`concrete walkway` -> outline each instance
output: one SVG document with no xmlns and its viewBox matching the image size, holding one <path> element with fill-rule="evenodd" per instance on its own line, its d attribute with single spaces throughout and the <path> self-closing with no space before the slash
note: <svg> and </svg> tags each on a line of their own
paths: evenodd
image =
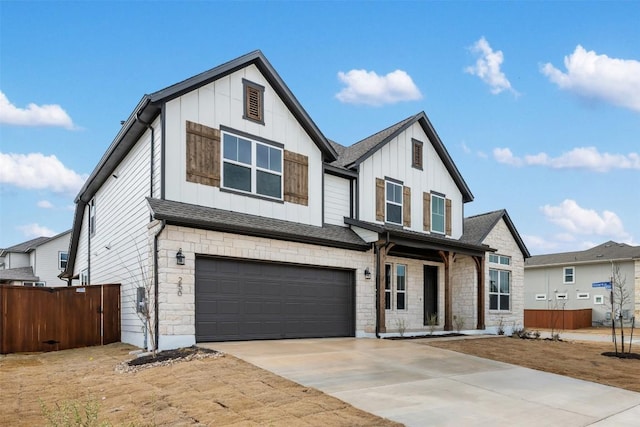
<svg viewBox="0 0 640 427">
<path fill-rule="evenodd" d="M 342 338 L 210 343 L 203 346 L 228 353 L 300 384 L 318 389 L 366 411 L 411 426 L 483 426 L 487 425 L 550 426 L 637 426 L 640 419 L 640 394 L 620 389 L 529 369 L 419 344 L 412 341 Z"/>
</svg>

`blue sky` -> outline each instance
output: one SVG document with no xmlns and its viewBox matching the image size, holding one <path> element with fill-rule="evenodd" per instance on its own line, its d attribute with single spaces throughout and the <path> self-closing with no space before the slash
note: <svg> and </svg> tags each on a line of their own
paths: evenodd
<svg viewBox="0 0 640 427">
<path fill-rule="evenodd" d="M 476 198 L 464 208 L 466 216 L 506 208 L 532 254 L 585 249 L 608 240 L 640 245 L 640 2 L 460 2 L 284 2 L 97 2 L 0 2 L 0 247 L 6 247 L 34 237 L 59 233 L 72 227 L 74 197 L 141 97 L 260 48 L 325 135 L 347 146 L 422 110 L 426 112 Z"/>
</svg>

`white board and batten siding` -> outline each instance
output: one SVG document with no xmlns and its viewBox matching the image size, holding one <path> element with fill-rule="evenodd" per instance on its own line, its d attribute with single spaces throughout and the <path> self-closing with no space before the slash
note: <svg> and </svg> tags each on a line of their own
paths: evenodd
<svg viewBox="0 0 640 427">
<path fill-rule="evenodd" d="M 403 182 L 403 185 L 411 188 L 411 231 L 424 232 L 423 225 L 423 192 L 429 193 L 433 191 L 442 194 L 452 201 L 452 238 L 457 239 L 463 234 L 463 204 L 461 192 L 427 137 L 419 123 L 414 124 L 373 154 L 360 165 L 359 189 L 360 199 L 359 219 L 376 223 L 376 178 L 389 177 Z M 412 138 L 423 142 L 423 170 L 412 168 Z"/>
<path fill-rule="evenodd" d="M 345 226 L 344 217 L 351 217 L 351 212 L 350 191 L 351 181 L 347 179 L 342 178 L 329 174 L 325 174 L 324 179 L 324 223 Z"/>
<path fill-rule="evenodd" d="M 254 64 L 231 74 L 167 102 L 165 113 L 166 149 L 165 188 L 165 199 L 227 210 L 232 206 L 234 211 L 318 226 L 322 226 L 322 154 L 318 148 Z M 216 187 L 186 181 L 186 121 L 193 122 L 217 129 L 222 125 L 284 145 L 285 149 L 308 157 L 308 206 L 286 202 L 281 203 L 224 191 Z M 264 87 L 264 125 L 243 118 L 243 78 Z"/>
<path fill-rule="evenodd" d="M 146 199 L 151 193 L 150 184 L 151 131 L 147 130 L 118 166 L 114 173 L 100 188 L 94 197 L 96 205 L 96 230 L 94 235 L 90 237 L 90 249 L 88 241 L 88 228 L 89 206 L 85 210 L 74 274 L 79 274 L 87 268 L 89 256 L 91 260 L 90 280 L 92 284 L 121 283 L 121 323 L 122 341 L 139 346 L 144 345 L 143 323 L 135 311 L 136 288 L 143 286 L 152 276 L 150 258 L 150 243 L 148 235 L 149 211 Z M 161 140 L 160 118 L 153 123 L 156 148 Z"/>
</svg>

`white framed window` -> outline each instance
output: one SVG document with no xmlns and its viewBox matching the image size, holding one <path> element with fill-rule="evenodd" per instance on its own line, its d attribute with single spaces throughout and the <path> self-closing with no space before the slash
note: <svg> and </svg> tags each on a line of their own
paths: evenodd
<svg viewBox="0 0 640 427">
<path fill-rule="evenodd" d="M 396 267 L 396 310 L 407 310 L 406 287 L 406 265 L 398 264 Z"/>
<path fill-rule="evenodd" d="M 563 283 L 566 284 L 571 284 L 575 283 L 575 267 L 571 266 L 572 267 L 564 267 L 563 270 Z"/>
<path fill-rule="evenodd" d="M 46 286 L 46 282 L 42 282 L 41 281 L 37 282 L 23 282 L 23 286 L 30 287 L 42 287 Z"/>
<path fill-rule="evenodd" d="M 282 183 L 283 177 L 283 149 L 277 146 L 232 134 L 225 131 L 223 135 L 223 148 L 222 187 L 228 189 L 279 200 L 283 200 L 283 187 Z"/>
<path fill-rule="evenodd" d="M 80 281 L 82 286 L 84 286 L 89 285 L 88 270 L 89 269 L 85 269 L 81 271 L 80 276 Z"/>
<path fill-rule="evenodd" d="M 583 292 L 581 293 L 577 293 L 576 298 L 576 299 L 581 300 L 590 299 L 590 294 L 588 293 Z"/>
<path fill-rule="evenodd" d="M 435 194 L 431 194 L 431 231 L 444 234 L 445 232 L 445 197 Z"/>
<path fill-rule="evenodd" d="M 385 309 L 388 310 L 394 309 L 399 311 L 403 311 L 407 309 L 407 266 L 402 264 L 385 264 Z"/>
<path fill-rule="evenodd" d="M 568 300 L 568 295 L 565 291 L 565 293 L 556 293 L 556 299 L 559 300 Z"/>
<path fill-rule="evenodd" d="M 490 279 L 489 297 L 490 307 L 489 305 L 490 310 L 495 310 L 508 311 L 510 308 L 510 271 L 490 269 L 489 271 Z"/>
<path fill-rule="evenodd" d="M 547 297 L 547 295 L 545 294 L 536 294 L 535 296 L 535 300 L 538 301 L 546 301 Z"/>
<path fill-rule="evenodd" d="M 58 266 L 59 270 L 63 270 L 66 269 L 68 258 L 68 252 L 59 251 L 58 254 Z"/>
<path fill-rule="evenodd" d="M 385 221 L 391 223 L 401 225 L 403 224 L 403 188 L 402 184 L 386 180 L 385 183 L 385 197 L 386 201 L 385 212 Z"/>
<path fill-rule="evenodd" d="M 508 256 L 493 254 L 489 254 L 489 262 L 504 265 L 510 265 L 510 261 L 512 259 Z"/>
<path fill-rule="evenodd" d="M 594 295 L 594 305 L 603 305 L 604 303 L 604 296 L 602 295 Z"/>
<path fill-rule="evenodd" d="M 96 207 L 95 198 L 89 202 L 89 233 L 92 237 L 95 233 L 96 229 Z"/>
</svg>

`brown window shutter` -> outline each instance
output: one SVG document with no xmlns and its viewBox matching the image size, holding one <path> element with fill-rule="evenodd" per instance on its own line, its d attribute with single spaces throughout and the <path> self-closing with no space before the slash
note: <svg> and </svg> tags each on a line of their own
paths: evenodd
<svg viewBox="0 0 640 427">
<path fill-rule="evenodd" d="M 206 185 L 220 187 L 220 131 L 194 122 L 186 121 L 186 177 L 187 181 Z"/>
<path fill-rule="evenodd" d="M 431 197 L 430 193 L 423 192 L 423 225 L 424 231 L 430 231 L 431 208 Z"/>
<path fill-rule="evenodd" d="M 410 187 L 404 186 L 403 189 L 403 225 L 406 227 L 411 227 L 411 191 Z"/>
<path fill-rule="evenodd" d="M 447 236 L 451 236 L 452 232 L 452 221 L 451 204 L 451 199 L 445 199 L 445 228 L 446 234 Z"/>
<path fill-rule="evenodd" d="M 293 203 L 308 206 L 308 157 L 304 155 L 285 150 L 284 153 L 284 170 L 283 174 L 284 188 L 284 200 Z"/>
<path fill-rule="evenodd" d="M 385 180 L 378 178 L 376 178 L 376 221 L 385 221 Z"/>
<path fill-rule="evenodd" d="M 246 97 L 246 112 L 248 117 L 254 120 L 258 121 L 262 121 L 262 113 L 261 104 L 262 106 L 261 97 L 261 92 L 256 88 L 249 86 L 246 87 L 247 92 Z"/>
</svg>

